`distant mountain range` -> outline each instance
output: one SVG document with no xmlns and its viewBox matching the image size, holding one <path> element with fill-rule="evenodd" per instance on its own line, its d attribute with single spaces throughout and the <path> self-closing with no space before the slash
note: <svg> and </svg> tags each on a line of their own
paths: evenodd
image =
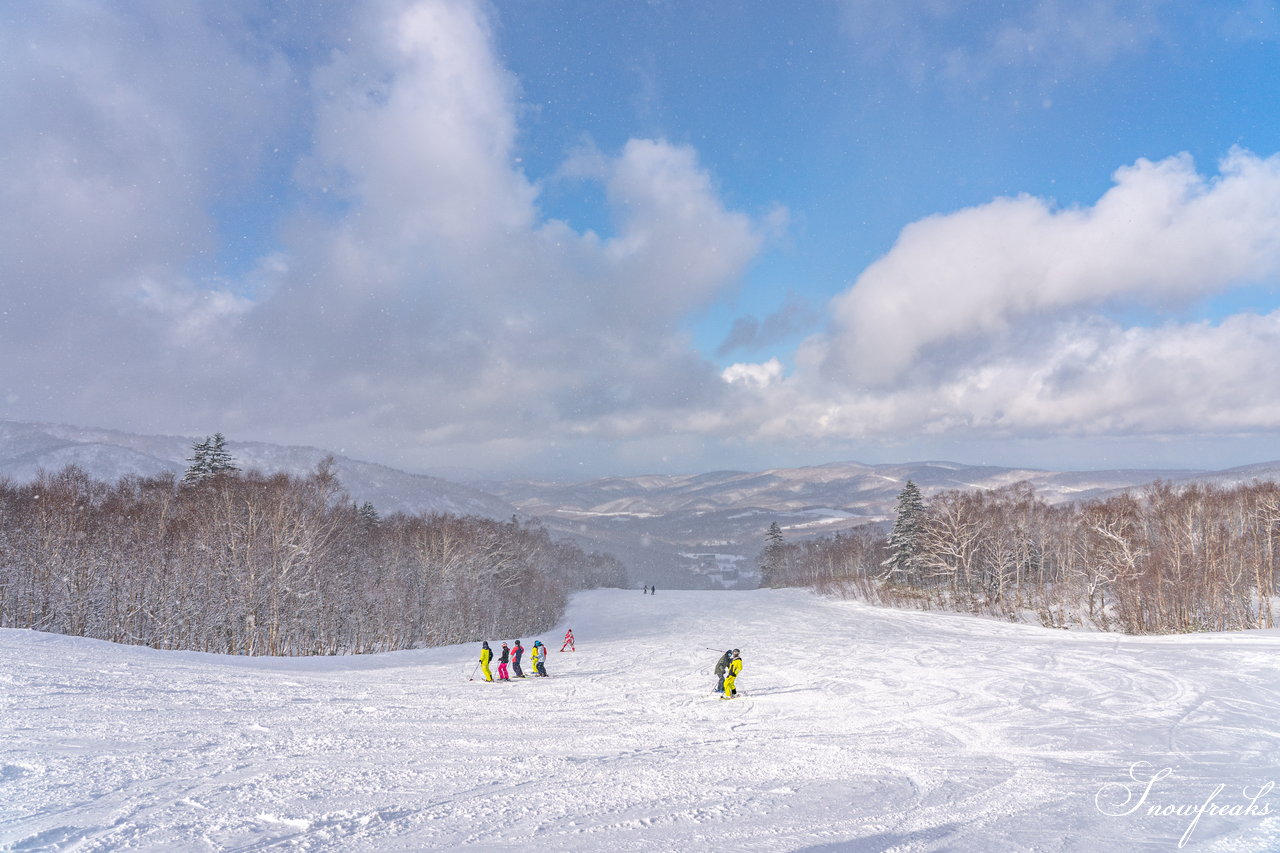
<svg viewBox="0 0 1280 853">
<path fill-rule="evenodd" d="M 371 502 L 381 512 L 443 512 L 503 519 L 516 515 L 541 518 L 552 532 L 586 548 L 614 554 L 627 566 L 634 583 L 687 588 L 754 586 L 757 579 L 754 563 L 768 525 L 776 520 L 790 539 L 827 534 L 864 524 L 888 521 L 904 483 L 911 478 L 927 496 L 951 489 L 993 489 L 1026 480 L 1049 503 L 1099 498 L 1160 480 L 1176 483 L 1202 482 L 1228 486 L 1263 480 L 1280 480 L 1280 462 L 1267 462 L 1219 471 L 1138 469 L 1083 472 L 975 466 L 940 461 L 874 465 L 847 462 L 755 472 L 721 471 L 699 474 L 610 477 L 576 483 L 523 480 L 485 481 L 464 485 L 441 478 L 410 473 L 309 448 L 229 440 L 227 446 L 242 468 L 305 475 L 327 456 L 334 455 L 336 473 L 355 503 Z M 0 475 L 19 482 L 33 479 L 39 469 L 54 471 L 74 462 L 99 479 L 111 481 L 130 473 L 184 472 L 192 449 L 193 437 L 151 436 L 59 425 L 0 421 Z"/>
<path fill-rule="evenodd" d="M 1040 497 L 1051 504 L 1100 498 L 1160 480 L 1176 483 L 1203 482 L 1229 486 L 1260 480 L 1280 480 L 1280 462 L 1263 463 L 1221 471 L 1136 469 L 1082 472 L 976 466 L 940 461 L 911 463 L 871 465 L 848 462 L 753 472 L 723 471 L 699 474 L 606 478 L 571 484 L 531 481 L 483 482 L 475 485 L 505 499 L 526 513 L 543 518 L 550 527 L 584 541 L 606 542 L 631 549 L 630 567 L 681 585 L 682 576 L 692 573 L 714 586 L 752 586 L 759 580 L 754 564 L 769 523 L 777 521 L 789 539 L 828 535 L 862 525 L 890 521 L 898 495 L 909 478 L 916 483 L 926 497 L 951 489 L 994 489 L 1022 481 L 1030 482 Z"/>
<path fill-rule="evenodd" d="M 126 474 L 153 475 L 169 471 L 182 475 L 188 467 L 193 441 L 205 438 L 139 435 L 115 431 L 39 423 L 0 421 L 0 475 L 20 483 L 34 479 L 39 470 L 56 471 L 71 463 L 80 466 L 96 478 L 111 482 Z M 370 502 L 381 512 L 470 514 L 502 519 L 517 513 L 517 509 L 500 498 L 468 486 L 428 476 L 412 474 L 377 464 L 359 461 L 311 447 L 293 447 L 254 442 L 242 442 L 229 438 L 227 447 L 239 467 L 271 473 L 283 472 L 295 475 L 309 474 L 325 458 L 333 455 L 337 477 L 356 503 Z"/>
</svg>

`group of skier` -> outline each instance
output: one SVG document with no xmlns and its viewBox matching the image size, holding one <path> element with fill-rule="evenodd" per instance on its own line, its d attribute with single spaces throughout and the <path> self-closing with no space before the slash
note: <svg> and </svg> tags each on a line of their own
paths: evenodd
<svg viewBox="0 0 1280 853">
<path fill-rule="evenodd" d="M 497 681 L 509 681 L 511 671 L 517 679 L 526 677 L 521 666 L 521 659 L 525 650 L 518 638 L 512 647 L 505 642 L 501 643 L 501 651 L 497 661 Z M 548 677 L 545 664 L 548 649 L 539 641 L 535 641 L 530 650 L 530 662 L 535 676 Z M 487 641 L 483 641 L 479 658 L 479 668 L 483 673 L 485 681 L 491 682 L 495 681 L 490 666 L 494 654 Z M 575 640 L 571 627 L 566 633 L 561 651 L 576 651 Z"/>
<path fill-rule="evenodd" d="M 521 666 L 521 659 L 525 649 L 518 638 L 512 647 L 503 641 L 497 663 L 497 679 L 493 674 L 490 667 L 495 656 L 487 641 L 482 642 L 478 666 L 487 682 L 511 680 L 510 672 L 514 672 L 515 678 L 526 678 Z M 720 694 L 720 699 L 731 699 L 737 696 L 736 682 L 743 668 L 740 649 L 732 649 L 724 652 L 714 668 L 718 681 L 714 692 Z M 546 666 L 547 648 L 539 641 L 535 641 L 529 651 L 534 676 L 548 677 Z M 573 630 L 568 629 L 561 651 L 576 651 Z"/>
<path fill-rule="evenodd" d="M 742 671 L 743 665 L 739 649 L 732 649 L 725 652 L 716 664 L 715 673 L 718 678 L 717 686 L 714 692 L 720 693 L 722 699 L 732 699 L 737 695 L 736 680 Z"/>
<path fill-rule="evenodd" d="M 527 678 L 521 666 L 521 659 L 525 650 L 520 639 L 516 639 L 512 648 L 505 641 L 501 645 L 501 651 L 497 661 L 498 675 L 496 681 L 511 681 L 510 673 L 514 672 L 515 678 Z M 535 676 L 548 677 L 545 665 L 546 649 L 540 641 L 535 641 L 530 651 L 530 662 Z M 485 681 L 492 682 L 496 680 L 489 666 L 493 660 L 493 653 L 487 641 L 482 643 L 479 659 L 479 667 L 483 674 Z"/>
</svg>

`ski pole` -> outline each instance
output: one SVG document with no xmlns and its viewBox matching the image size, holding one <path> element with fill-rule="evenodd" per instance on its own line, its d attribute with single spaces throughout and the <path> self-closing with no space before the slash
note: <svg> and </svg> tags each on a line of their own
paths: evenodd
<svg viewBox="0 0 1280 853">
<path fill-rule="evenodd" d="M 468 678 L 468 681 L 473 681 L 474 677 L 480 666 L 480 663 L 477 661 L 476 665 L 471 674 Z"/>
</svg>

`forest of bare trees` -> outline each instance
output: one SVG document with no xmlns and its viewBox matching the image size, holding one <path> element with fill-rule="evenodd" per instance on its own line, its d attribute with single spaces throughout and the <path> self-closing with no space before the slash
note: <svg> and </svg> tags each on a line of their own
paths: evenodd
<svg viewBox="0 0 1280 853">
<path fill-rule="evenodd" d="M 1203 485 L 1178 486 L 1157 482 L 1136 493 L 1076 504 L 1046 505 L 1025 482 L 994 491 L 947 491 L 914 508 L 901 500 L 893 534 L 873 526 L 832 537 L 800 542 L 767 541 L 760 558 L 764 586 L 809 586 L 884 605 L 983 613 L 1013 620 L 1034 619 L 1049 627 L 1081 626 L 1137 634 L 1232 630 L 1273 626 L 1280 544 L 1280 485 L 1268 481 L 1226 489 Z"/>
<path fill-rule="evenodd" d="M 538 524 L 441 515 L 393 515 L 380 520 L 372 507 L 354 508 L 326 463 L 306 478 L 230 471 L 180 482 L 176 477 L 125 477 L 111 486 L 72 466 L 24 485 L 0 483 L 0 627 L 21 627 L 155 647 L 251 655 L 301 655 L 362 653 L 530 634 L 556 625 L 572 590 L 624 584 L 623 568 L 611 556 L 585 553 L 574 545 L 555 541 Z"/>
</svg>

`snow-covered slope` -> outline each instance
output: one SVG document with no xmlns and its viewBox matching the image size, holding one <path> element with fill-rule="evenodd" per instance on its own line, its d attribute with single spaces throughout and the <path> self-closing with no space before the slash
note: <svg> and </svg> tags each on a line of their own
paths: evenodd
<svg viewBox="0 0 1280 853">
<path fill-rule="evenodd" d="M 550 654 L 551 678 L 492 684 L 471 680 L 477 645 L 337 659 L 245 659 L 151 650 L 15 630 L 0 631 L 0 850 L 121 850 L 848 851 L 1173 851 L 1187 830 L 1187 851 L 1280 850 L 1280 794 L 1269 786 L 1280 773 L 1280 632 L 1145 639 L 1069 633 L 952 615 L 879 610 L 797 591 L 669 592 L 651 596 L 629 590 L 578 594 L 569 612 L 579 651 Z M 744 650 L 744 697 L 724 702 L 710 694 L 716 650 L 733 645 Z M 1209 803 L 1226 814 L 1148 813 L 1150 807 L 1189 812 Z M 541 639 L 557 649 L 563 627 Z"/>
<path fill-rule="evenodd" d="M 20 483 L 32 480 L 41 469 L 54 472 L 74 462 L 98 479 L 113 482 L 125 474 L 153 475 L 168 471 L 183 473 L 192 454 L 192 438 L 169 436 L 153 436 L 61 425 L 0 421 L 0 474 Z M 517 513 L 515 508 L 504 500 L 471 487 L 353 459 L 314 448 L 229 440 L 227 447 L 241 468 L 305 476 L 330 454 L 335 458 L 335 474 L 356 503 L 370 502 L 383 514 L 394 512 L 438 512 L 506 519 Z"/>
</svg>

